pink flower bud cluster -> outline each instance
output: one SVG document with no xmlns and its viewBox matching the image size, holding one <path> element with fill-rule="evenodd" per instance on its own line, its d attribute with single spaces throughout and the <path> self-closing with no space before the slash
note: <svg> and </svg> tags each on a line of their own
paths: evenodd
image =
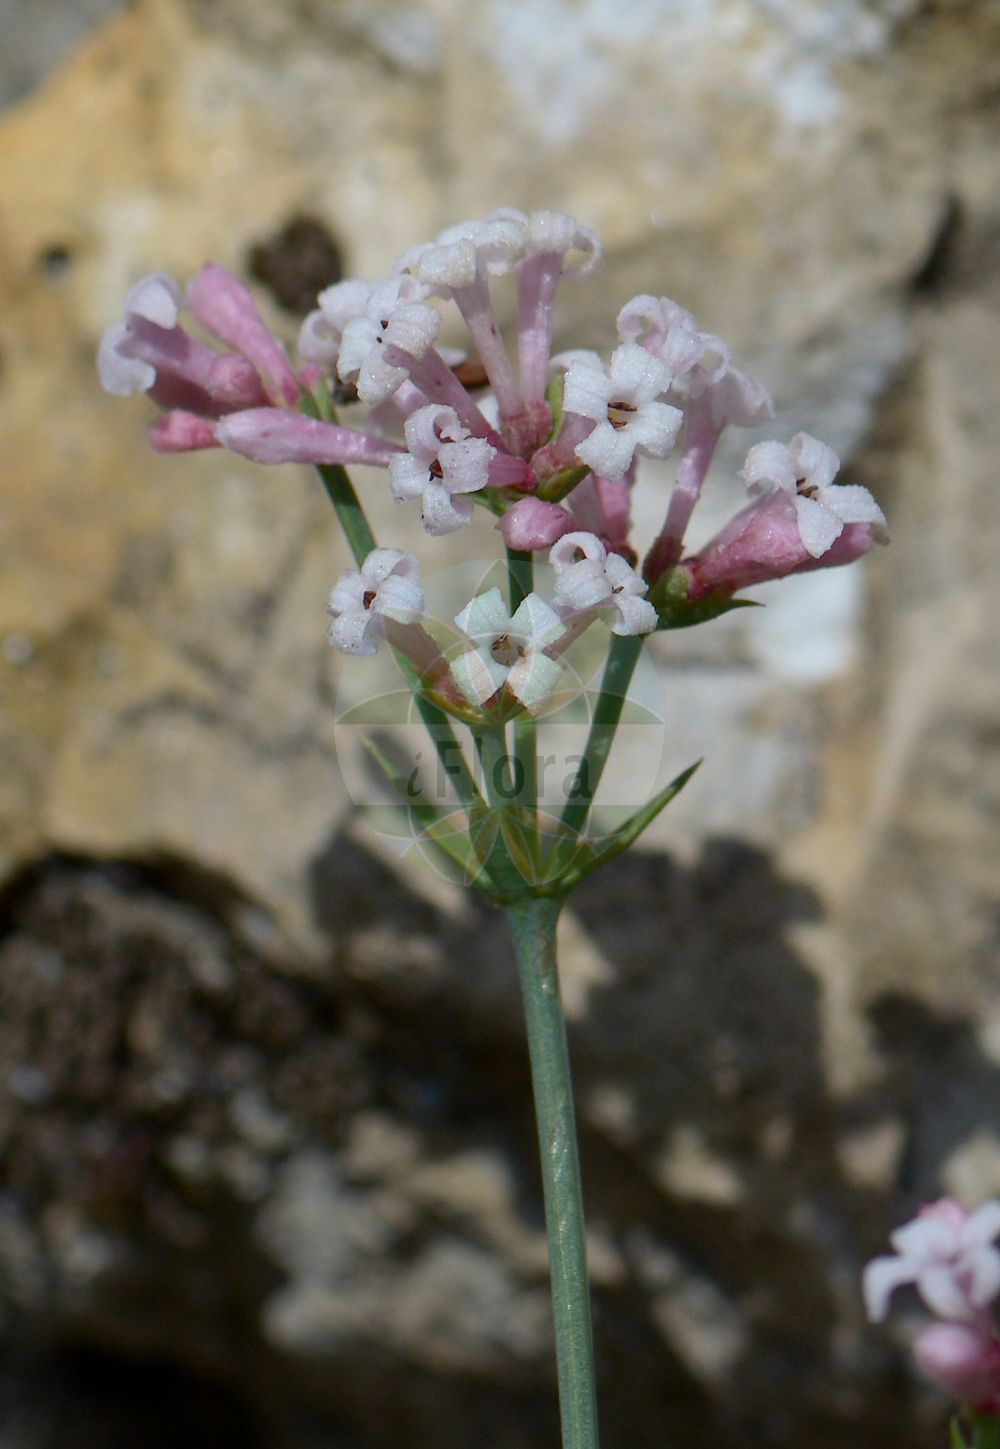
<svg viewBox="0 0 1000 1449">
<path fill-rule="evenodd" d="M 913 1345 L 914 1356 L 922 1371 L 963 1405 L 981 1413 L 1000 1414 L 1000 1347 L 991 1311 L 1000 1291 L 1000 1253 L 993 1244 L 1000 1233 L 1000 1201 L 989 1201 L 971 1213 L 952 1200 L 944 1199 L 923 1207 L 916 1218 L 891 1234 L 890 1240 L 897 1253 L 876 1258 L 865 1269 L 863 1287 L 868 1316 L 878 1322 L 886 1316 L 891 1295 L 900 1286 L 912 1284 L 939 1321 L 921 1330 Z"/>
<path fill-rule="evenodd" d="M 549 550 L 558 581 L 553 605 L 562 617 L 604 612 L 616 633 L 649 633 L 661 620 L 647 594 L 668 573 L 672 599 L 725 601 L 742 588 L 788 574 L 850 562 L 884 536 L 886 520 L 866 490 L 834 483 L 838 460 L 823 444 L 801 432 L 788 443 L 762 442 L 751 448 L 741 473 L 751 500 L 703 549 L 685 554 L 685 534 L 721 434 L 727 426 L 756 426 L 773 414 L 763 386 L 736 367 L 727 346 L 669 298 L 639 295 L 617 315 L 618 342 L 607 360 L 591 350 L 552 354 L 555 297 L 561 280 L 586 280 L 601 262 L 601 242 L 588 228 L 564 212 L 503 210 L 460 224 L 403 253 L 389 276 L 370 283 L 353 278 L 326 289 L 301 327 L 294 359 L 267 326 L 246 286 L 219 265 L 204 266 L 184 293 L 171 277 L 158 273 L 139 281 L 126 298 L 125 318 L 106 332 L 97 358 L 103 383 L 114 394 L 145 391 L 164 411 L 150 433 L 153 447 L 167 452 L 222 447 L 261 463 L 366 464 L 386 468 L 392 496 L 405 508 L 417 504 L 426 533 L 438 537 L 466 526 L 479 505 L 494 514 L 507 548 L 524 552 Z M 665 500 L 662 528 L 642 556 L 631 538 L 631 499 L 641 458 L 665 460 L 678 451 L 675 481 Z M 492 287 L 504 277 L 517 293 L 516 346 L 507 348 L 494 308 Z M 468 333 L 470 356 L 439 347 L 444 307 L 455 308 Z M 377 632 L 354 625 L 332 631 L 337 646 L 358 653 Z M 350 409 L 351 427 L 338 420 L 334 401 Z"/>
</svg>

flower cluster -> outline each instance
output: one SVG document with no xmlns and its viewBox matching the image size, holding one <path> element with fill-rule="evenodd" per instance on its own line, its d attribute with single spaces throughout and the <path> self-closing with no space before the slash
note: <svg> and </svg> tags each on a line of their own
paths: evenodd
<svg viewBox="0 0 1000 1449">
<path fill-rule="evenodd" d="M 224 447 L 260 463 L 365 464 L 386 468 L 392 496 L 402 505 L 418 504 L 425 532 L 438 537 L 465 527 L 479 505 L 495 516 L 507 549 L 532 555 L 548 549 L 556 583 L 550 602 L 533 593 L 510 615 L 491 593 L 474 600 L 455 619 L 462 636 L 452 664 L 424 647 L 438 674 L 427 683 L 479 710 L 506 694 L 530 710 L 552 689 L 567 640 L 601 614 L 616 635 L 642 635 L 676 620 L 678 606 L 725 606 L 737 589 L 788 574 L 852 561 L 884 536 L 885 519 L 866 489 L 834 484 L 838 461 L 829 448 L 805 434 L 751 447 L 742 472 L 751 500 L 706 547 L 686 556 L 684 537 L 720 436 L 727 426 L 754 427 L 772 415 L 765 389 L 735 366 L 727 346 L 667 297 L 636 296 L 617 315 L 618 342 L 607 361 L 595 352 L 552 353 L 554 303 L 559 281 L 586 279 L 601 262 L 601 245 L 592 231 L 563 212 L 501 209 L 405 251 L 385 279 L 343 281 L 322 292 L 300 331 L 294 360 L 265 325 L 247 288 L 217 264 L 203 267 L 184 295 L 174 279 L 159 273 L 141 280 L 128 295 L 124 321 L 107 330 L 98 355 L 102 381 L 112 393 L 148 392 L 164 411 L 150 433 L 153 447 L 166 451 Z M 423 606 L 415 557 L 380 547 L 336 585 L 330 598 L 332 644 L 348 653 L 371 653 L 387 619 L 417 627 Z M 679 461 L 659 532 L 640 562 L 631 539 L 630 502 L 640 458 L 666 460 L 676 449 Z M 516 349 L 506 346 L 494 309 L 492 285 L 505 276 L 517 291 Z M 438 346 L 445 306 L 458 309 L 474 354 L 467 357 Z M 181 321 L 184 307 L 207 340 L 193 334 Z M 350 409 L 355 426 L 341 424 L 334 405 Z"/>
<path fill-rule="evenodd" d="M 876 1258 L 866 1267 L 863 1286 L 867 1314 L 876 1322 L 886 1317 L 890 1296 L 899 1286 L 914 1284 L 924 1303 L 941 1320 L 923 1329 L 913 1344 L 915 1359 L 924 1372 L 965 1406 L 982 1413 L 1000 1414 L 1000 1346 L 993 1323 L 992 1306 L 1000 1293 L 1000 1253 L 993 1245 L 1000 1232 L 1000 1201 L 989 1201 L 971 1213 L 952 1200 L 944 1199 L 924 1207 L 916 1218 L 891 1234 L 890 1240 L 897 1253 Z"/>
</svg>

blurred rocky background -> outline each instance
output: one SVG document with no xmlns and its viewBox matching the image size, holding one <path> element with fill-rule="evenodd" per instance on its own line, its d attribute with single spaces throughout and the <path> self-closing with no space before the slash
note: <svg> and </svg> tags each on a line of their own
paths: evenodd
<svg viewBox="0 0 1000 1449">
<path fill-rule="evenodd" d="M 1000 12 L 994 0 L 206 0 L 0 0 L 0 457 L 0 1287 L 1 1449 L 171 1449 L 182 1444 L 294 1449 L 422 1449 L 442 1444 L 537 1449 L 557 1442 L 541 1208 L 512 962 L 496 916 L 376 843 L 340 781 L 332 725 L 339 666 L 324 645 L 324 597 L 344 559 L 324 500 L 306 472 L 260 470 L 233 457 L 156 458 L 145 449 L 146 405 L 102 396 L 92 368 L 96 341 L 134 278 L 155 267 L 187 276 L 208 256 L 254 278 L 271 319 L 292 337 L 309 294 L 339 273 L 377 275 L 405 245 L 499 204 L 569 208 L 606 238 L 605 280 L 564 296 L 560 343 L 602 346 L 629 294 L 664 291 L 695 310 L 775 391 L 777 436 L 805 427 L 830 441 L 890 514 L 894 543 L 865 566 L 760 591 L 769 606 L 656 642 L 667 712 L 666 768 L 708 761 L 644 847 L 596 878 L 566 920 L 564 949 L 581 1115 L 607 1449 L 652 1445 L 910 1449 L 943 1445 L 945 1405 L 909 1369 L 905 1313 L 879 1331 L 863 1324 L 857 1274 L 892 1226 L 944 1189 L 972 1204 L 1000 1191 L 1000 912 L 997 895 L 1000 446 Z M 730 508 L 740 438 L 721 462 L 705 512 Z M 655 483 L 639 502 L 645 529 L 660 507 Z"/>
</svg>

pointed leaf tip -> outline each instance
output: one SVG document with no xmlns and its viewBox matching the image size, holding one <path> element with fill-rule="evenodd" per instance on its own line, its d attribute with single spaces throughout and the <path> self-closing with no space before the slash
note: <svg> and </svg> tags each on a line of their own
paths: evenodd
<svg viewBox="0 0 1000 1449">
<path fill-rule="evenodd" d="M 570 873 L 566 881 L 567 889 L 573 887 L 600 866 L 620 855 L 640 836 L 656 817 L 681 791 L 703 762 L 700 758 L 683 771 L 649 802 L 621 825 L 601 847 L 595 850 L 591 846 L 592 854 L 589 860 L 585 858 Z"/>
</svg>

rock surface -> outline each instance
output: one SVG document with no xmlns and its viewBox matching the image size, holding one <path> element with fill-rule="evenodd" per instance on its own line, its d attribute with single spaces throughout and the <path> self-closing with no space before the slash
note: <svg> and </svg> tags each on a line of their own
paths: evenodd
<svg viewBox="0 0 1000 1449">
<path fill-rule="evenodd" d="M 339 672 L 323 641 L 323 602 L 342 557 L 325 504 L 308 475 L 263 472 L 232 457 L 160 458 L 145 449 L 145 408 L 101 395 L 92 351 L 130 281 L 155 266 L 186 276 L 208 255 L 296 295 L 258 250 L 297 216 L 319 219 L 351 274 L 376 275 L 410 242 L 497 204 L 561 205 L 587 218 L 607 241 L 606 285 L 566 291 L 561 341 L 602 346 L 623 298 L 648 289 L 675 295 L 726 337 L 777 394 L 776 436 L 804 427 L 830 440 L 887 507 L 894 543 L 865 569 L 801 579 L 765 595 L 769 606 L 657 644 L 669 733 L 664 770 L 709 760 L 646 847 L 597 880 L 565 924 L 609 1445 L 655 1442 L 905 1446 L 940 1443 L 942 1406 L 915 1386 L 898 1345 L 861 1325 L 856 1272 L 893 1223 L 945 1187 L 975 1202 L 1000 1190 L 1000 1012 L 994 855 L 1000 799 L 996 716 L 1000 244 L 995 138 L 1000 108 L 1000 17 L 992 3 L 686 3 L 507 0 L 413 4 L 143 0 L 114 17 L 0 122 L 0 265 L 8 298 L 0 324 L 0 761 L 1 992 L 3 1306 L 10 1334 L 2 1449 L 98 1442 L 110 1422 L 132 1443 L 253 1442 L 273 1446 L 553 1442 L 543 1246 L 517 1002 L 499 923 L 443 883 L 393 862 L 366 837 L 337 769 L 333 701 L 365 686 Z M 735 450 L 718 471 L 715 511 L 726 509 Z M 116 1366 L 132 1357 L 143 1392 L 123 1392 Z M 261 287 L 272 318 L 293 335 L 296 321 Z M 656 526 L 656 485 L 640 503 L 640 527 Z M 160 1410 L 180 1393 L 190 1420 Z"/>
</svg>

